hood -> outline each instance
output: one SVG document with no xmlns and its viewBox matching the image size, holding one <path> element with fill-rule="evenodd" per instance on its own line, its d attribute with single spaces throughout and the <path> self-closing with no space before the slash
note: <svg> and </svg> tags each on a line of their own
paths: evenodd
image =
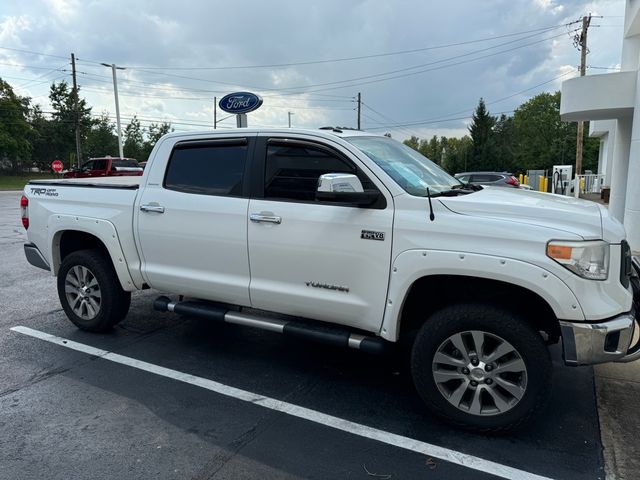
<svg viewBox="0 0 640 480">
<path fill-rule="evenodd" d="M 594 202 L 563 196 L 522 189 L 494 187 L 484 187 L 481 191 L 456 197 L 442 197 L 438 199 L 446 207 L 455 213 L 480 217 L 491 218 L 555 229 L 559 231 L 581 236 L 585 239 L 603 239 L 603 232 L 601 210 L 601 206 Z"/>
</svg>

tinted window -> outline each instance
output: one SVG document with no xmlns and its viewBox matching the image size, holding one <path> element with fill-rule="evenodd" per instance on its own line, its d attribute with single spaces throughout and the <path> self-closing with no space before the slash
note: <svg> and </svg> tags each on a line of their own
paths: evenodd
<svg viewBox="0 0 640 480">
<path fill-rule="evenodd" d="M 140 168 L 140 166 L 136 160 L 128 159 L 126 160 L 113 160 L 112 163 L 112 168 Z"/>
<path fill-rule="evenodd" d="M 87 161 L 89 162 L 84 163 L 82 167 L 83 170 L 90 170 L 94 169 L 94 161 Z"/>
<path fill-rule="evenodd" d="M 95 170 L 106 170 L 107 166 L 107 160 L 95 160 L 92 169 Z"/>
<path fill-rule="evenodd" d="M 268 145 L 265 172 L 265 198 L 291 199 L 302 201 L 314 201 L 320 175 L 327 173 L 347 173 L 356 174 L 356 169 L 341 159 L 323 150 L 312 147 L 297 145 Z M 362 187 L 366 188 L 364 182 Z"/>
<path fill-rule="evenodd" d="M 498 175 L 484 174 L 474 174 L 476 175 L 472 175 L 472 182 L 483 183 L 494 182 L 500 179 L 502 177 Z"/>
<path fill-rule="evenodd" d="M 247 154 L 247 144 L 224 144 L 180 147 L 178 144 L 172 153 L 165 178 L 164 188 L 191 193 L 230 196 L 240 196 L 242 192 L 242 183 Z"/>
</svg>

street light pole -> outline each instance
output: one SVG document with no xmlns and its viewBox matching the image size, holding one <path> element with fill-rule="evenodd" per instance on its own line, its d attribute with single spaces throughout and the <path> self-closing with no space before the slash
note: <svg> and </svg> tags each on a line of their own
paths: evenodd
<svg viewBox="0 0 640 480">
<path fill-rule="evenodd" d="M 291 128 L 291 116 L 295 114 L 294 112 L 288 112 L 288 127 Z"/>
<path fill-rule="evenodd" d="M 124 70 L 124 67 L 118 67 L 114 64 L 101 63 L 101 65 L 108 67 L 112 69 L 115 103 L 116 115 L 117 129 L 118 141 L 119 155 L 121 158 L 124 157 L 122 140 L 121 127 L 118 96 L 116 70 Z"/>
</svg>

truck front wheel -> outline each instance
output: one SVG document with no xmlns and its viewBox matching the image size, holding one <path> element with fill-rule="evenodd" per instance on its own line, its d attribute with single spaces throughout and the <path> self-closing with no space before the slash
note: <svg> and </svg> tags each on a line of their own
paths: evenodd
<svg viewBox="0 0 640 480">
<path fill-rule="evenodd" d="M 451 305 L 437 312 L 425 322 L 418 333 L 412 348 L 411 363 L 412 374 L 417 391 L 430 409 L 437 415 L 447 421 L 461 427 L 476 431 L 497 433 L 514 429 L 525 423 L 546 404 L 550 391 L 552 369 L 548 351 L 542 338 L 538 332 L 512 312 L 484 304 Z"/>
<path fill-rule="evenodd" d="M 130 305 L 131 293 L 123 290 L 109 258 L 101 250 L 93 249 L 76 251 L 65 257 L 58 272 L 57 283 L 58 294 L 62 306 L 68 318 L 80 329 L 95 332 L 103 332 L 109 330 L 126 316 Z"/>
</svg>

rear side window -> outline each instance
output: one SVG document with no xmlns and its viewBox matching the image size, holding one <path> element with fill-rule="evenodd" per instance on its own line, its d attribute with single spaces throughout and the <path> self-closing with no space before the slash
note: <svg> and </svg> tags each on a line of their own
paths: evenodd
<svg viewBox="0 0 640 480">
<path fill-rule="evenodd" d="M 140 166 L 136 160 L 113 160 L 112 163 L 112 167 L 115 168 L 133 168 L 140 167 Z"/>
<path fill-rule="evenodd" d="M 173 151 L 167 169 L 164 185 L 167 189 L 190 193 L 221 196 L 242 196 L 242 184 L 247 156 L 248 148 L 246 140 L 220 143 L 210 143 L 200 144 L 192 142 L 183 145 L 177 144 Z"/>
<path fill-rule="evenodd" d="M 107 167 L 107 160 L 95 160 L 92 169 L 95 170 L 105 170 Z"/>
<path fill-rule="evenodd" d="M 472 176 L 471 182 L 493 182 L 497 181 L 501 179 L 501 176 L 497 175 L 487 174 L 476 174 Z"/>
</svg>

